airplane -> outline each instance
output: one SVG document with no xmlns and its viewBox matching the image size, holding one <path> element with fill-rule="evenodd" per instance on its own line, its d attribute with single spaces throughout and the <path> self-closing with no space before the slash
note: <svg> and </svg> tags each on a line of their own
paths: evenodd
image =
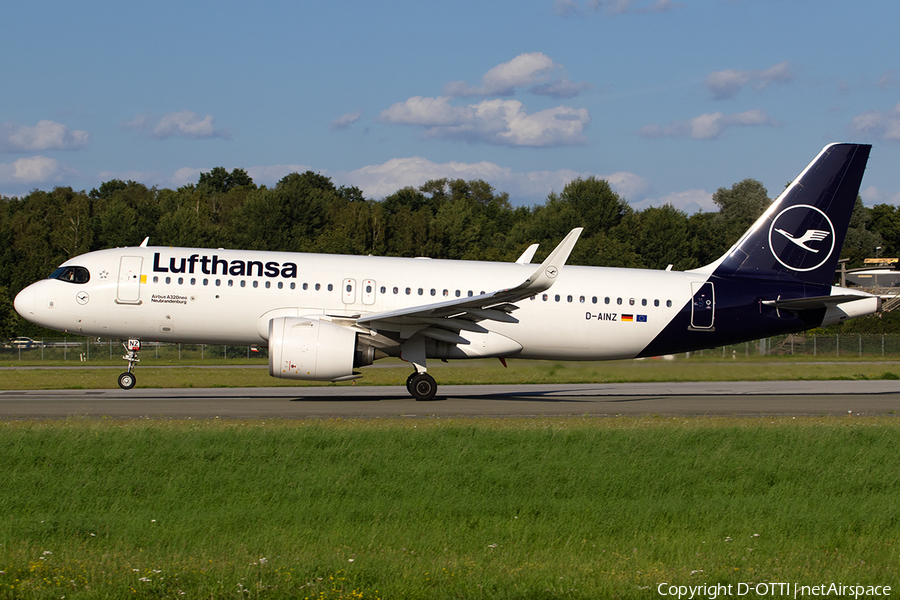
<svg viewBox="0 0 900 600">
<path fill-rule="evenodd" d="M 573 229 L 538 267 L 531 263 L 537 245 L 530 246 L 516 262 L 507 263 L 409 258 L 164 247 L 149 247 L 147 238 L 140 246 L 95 251 L 66 260 L 50 276 L 23 289 L 14 300 L 17 313 L 37 325 L 79 335 L 125 339 L 127 367 L 117 381 L 124 390 L 134 387 L 141 340 L 234 345 L 268 345 L 269 375 L 278 378 L 335 382 L 361 377 L 357 369 L 386 356 L 400 357 L 414 368 L 405 385 L 416 400 L 432 400 L 438 385 L 427 369 L 428 360 L 491 358 L 507 359 L 604 360 L 648 357 L 699 350 L 801 331 L 880 311 L 880 297 L 831 285 L 871 147 L 867 145 L 839 143 L 827 145 L 724 255 L 705 267 L 684 271 L 571 266 L 565 265 L 582 229 Z"/>
</svg>

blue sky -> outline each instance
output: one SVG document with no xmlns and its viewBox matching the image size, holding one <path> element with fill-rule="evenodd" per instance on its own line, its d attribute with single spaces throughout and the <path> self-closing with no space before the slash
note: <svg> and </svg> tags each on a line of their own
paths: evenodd
<svg viewBox="0 0 900 600">
<path fill-rule="evenodd" d="M 415 2 L 190 2 L 37 1 L 6 4 L 0 48 L 0 194 L 11 196 L 60 185 L 88 190 L 113 177 L 171 188 L 198 181 L 199 173 L 217 166 L 245 168 L 258 184 L 272 185 L 291 171 L 314 170 L 378 199 L 402 187 L 439 177 L 484 178 L 518 205 L 538 204 L 575 177 L 602 176 L 636 208 L 669 203 L 690 213 L 713 209 L 711 193 L 750 176 L 761 180 L 773 197 L 830 141 L 854 141 L 874 144 L 862 192 L 865 203 L 900 203 L 900 4 L 895 0 L 583 0 Z"/>
</svg>

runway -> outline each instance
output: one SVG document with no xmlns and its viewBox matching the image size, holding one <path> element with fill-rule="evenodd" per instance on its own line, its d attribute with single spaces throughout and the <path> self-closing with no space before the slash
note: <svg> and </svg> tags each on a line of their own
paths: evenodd
<svg viewBox="0 0 900 600">
<path fill-rule="evenodd" d="M 404 387 L 355 386 L 177 389 L 0 391 L 0 420 L 35 419 L 100 418 L 250 419 L 259 418 L 417 418 L 440 417 L 518 417 L 572 415 L 610 416 L 619 415 L 719 415 L 742 416 L 787 415 L 877 415 L 900 414 L 900 381 L 817 381 L 660 383 L 442 386 L 435 400 L 420 403 L 411 398 Z"/>
</svg>

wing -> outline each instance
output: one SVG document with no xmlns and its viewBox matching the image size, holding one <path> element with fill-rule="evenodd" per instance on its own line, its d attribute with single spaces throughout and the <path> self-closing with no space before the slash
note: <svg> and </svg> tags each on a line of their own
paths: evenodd
<svg viewBox="0 0 900 600">
<path fill-rule="evenodd" d="M 458 334 L 462 331 L 488 333 L 487 329 L 477 323 L 485 320 L 512 323 L 519 322 L 511 313 L 518 308 L 515 303 L 545 291 L 551 287 L 568 258 L 583 228 L 577 228 L 572 230 L 534 272 L 530 277 L 517 286 L 479 295 L 367 315 L 357 319 L 356 324 L 371 330 L 373 338 L 386 338 L 379 332 L 398 332 L 402 340 L 417 335 L 457 344 L 469 344 L 468 340 Z"/>
</svg>

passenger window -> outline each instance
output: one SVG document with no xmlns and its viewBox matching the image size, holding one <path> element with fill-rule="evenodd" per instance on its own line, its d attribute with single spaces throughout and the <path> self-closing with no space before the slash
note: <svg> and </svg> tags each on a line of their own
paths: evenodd
<svg viewBox="0 0 900 600">
<path fill-rule="evenodd" d="M 268 289 L 271 287 L 271 283 L 270 281 L 266 281 L 265 284 L 265 288 Z"/>
<path fill-rule="evenodd" d="M 631 306 L 635 305 L 635 300 L 634 298 L 630 298 L 629 301 L 629 305 L 631 305 Z"/>
<path fill-rule="evenodd" d="M 606 304 L 610 304 L 610 299 L 609 297 L 605 297 L 604 302 Z"/>
<path fill-rule="evenodd" d="M 295 282 L 291 282 L 290 287 L 291 290 L 294 290 L 296 286 L 296 284 Z"/>
<path fill-rule="evenodd" d="M 179 277 L 178 280 L 177 279 L 179 285 L 182 285 L 184 281 L 183 277 Z"/>
<path fill-rule="evenodd" d="M 418 288 L 418 295 L 420 295 L 420 296 L 424 294 L 424 292 L 423 288 Z"/>
<path fill-rule="evenodd" d="M 547 301 L 548 299 L 548 293 L 547 295 L 546 293 L 542 295 L 542 299 L 543 301 Z"/>
<path fill-rule="evenodd" d="M 308 283 L 303 283 L 302 285 L 302 289 L 304 290 L 308 290 Z"/>
<path fill-rule="evenodd" d="M 659 307 L 660 303 L 661 302 L 657 299 L 655 299 L 654 302 L 654 307 Z"/>
<path fill-rule="evenodd" d="M 554 297 L 555 301 L 558 302 L 560 301 L 560 295 L 558 294 L 557 293 Z"/>
<path fill-rule="evenodd" d="M 592 304 L 596 304 L 598 303 L 598 299 L 595 295 L 593 298 L 592 296 Z"/>
<path fill-rule="evenodd" d="M 220 279 L 216 279 L 215 281 L 215 285 L 217 286 L 221 286 L 221 281 Z"/>
<path fill-rule="evenodd" d="M 617 305 L 622 305 L 623 303 L 623 302 L 622 298 L 617 298 Z"/>
<path fill-rule="evenodd" d="M 230 287 L 233 287 L 233 280 L 228 280 L 227 284 L 229 288 Z"/>
<path fill-rule="evenodd" d="M 573 296 L 569 295 L 567 297 L 567 302 L 571 303 L 572 301 L 573 303 Z"/>
<path fill-rule="evenodd" d="M 318 283 L 316 283 L 315 286 L 315 290 L 318 291 L 321 289 L 321 285 Z M 268 285 L 267 286 L 268 288 Z"/>
<path fill-rule="evenodd" d="M 255 280 L 252 282 L 252 286 L 253 288 L 257 288 L 258 286 L 258 282 L 259 281 Z"/>
<path fill-rule="evenodd" d="M 410 295 L 411 293 L 411 288 L 407 287 L 405 290 L 406 295 Z"/>
<path fill-rule="evenodd" d="M 154 276 L 153 279 L 153 283 L 156 284 L 160 281 L 159 280 L 158 276 Z"/>
<path fill-rule="evenodd" d="M 395 294 L 395 295 L 399 293 L 399 291 L 398 287 L 393 287 L 393 294 Z"/>
<path fill-rule="evenodd" d="M 240 283 L 240 287 L 244 288 L 245 286 L 246 288 L 246 282 L 245 280 L 241 280 Z"/>
<path fill-rule="evenodd" d="M 329 291 L 333 291 L 333 286 L 332 284 L 328 284 L 327 289 Z"/>
<path fill-rule="evenodd" d="M 191 278 L 190 280 L 190 284 L 192 285 L 196 285 L 196 278 Z"/>
<path fill-rule="evenodd" d="M 278 289 L 283 289 L 283 282 L 279 281 L 277 284 Z"/>
<path fill-rule="evenodd" d="M 666 302 L 666 306 L 668 307 L 672 307 L 672 302 L 671 300 L 667 300 Z"/>
<path fill-rule="evenodd" d="M 430 291 L 430 295 L 433 296 L 437 295 L 436 294 L 436 291 L 433 287 Z"/>
</svg>

